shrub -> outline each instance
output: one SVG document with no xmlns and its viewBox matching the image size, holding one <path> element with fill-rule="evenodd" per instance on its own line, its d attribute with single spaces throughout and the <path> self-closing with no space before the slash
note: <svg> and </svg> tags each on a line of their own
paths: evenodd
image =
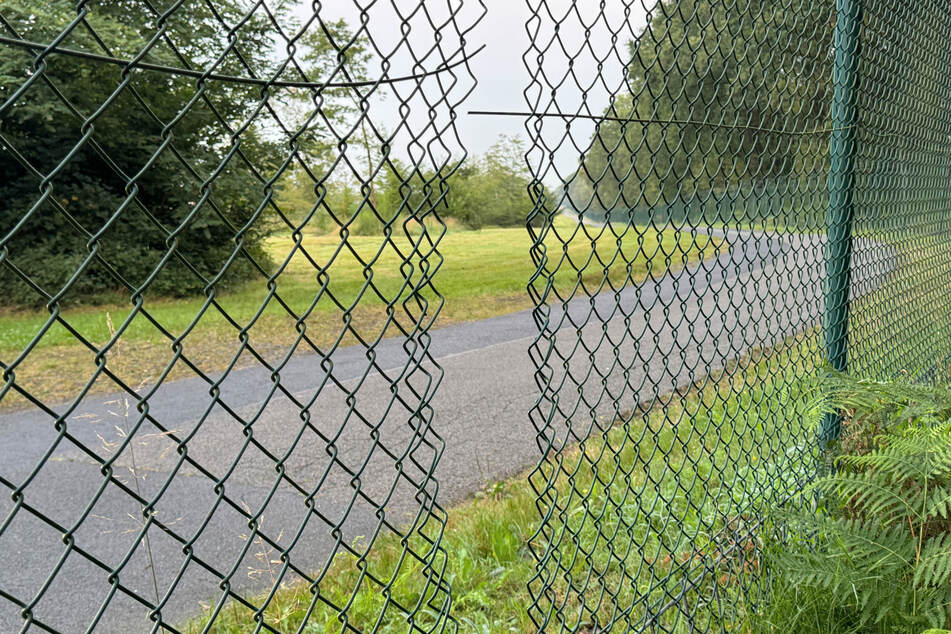
<svg viewBox="0 0 951 634">
<path fill-rule="evenodd" d="M 16 103 L 0 113 L 0 174 L 0 234 L 4 241 L 0 256 L 0 292 L 9 304 L 41 304 L 69 284 L 66 300 L 92 302 L 145 285 L 152 294 L 181 295 L 200 292 L 212 281 L 217 287 L 252 276 L 257 266 L 267 267 L 262 239 L 274 221 L 272 177 L 282 171 L 278 159 L 287 153 L 266 117 L 256 111 L 262 94 L 255 86 L 213 81 L 199 88 L 192 78 L 142 70 L 127 74 L 123 67 L 70 56 L 47 55 L 37 81 L 35 53 L 12 47 L 0 48 L 0 95 L 5 99 L 20 90 Z M 245 75 L 244 65 L 262 69 L 272 66 L 277 37 L 269 18 L 258 14 L 246 17 L 240 3 L 224 3 L 219 7 L 198 3 L 161 19 L 166 39 L 154 42 L 155 8 L 145 0 L 101 3 L 82 20 L 84 28 L 71 29 L 68 46 L 132 59 L 147 49 L 150 63 L 206 68 L 232 36 L 242 53 L 215 62 L 217 73 Z M 68 0 L 48 0 L 39 11 L 33 0 L 6 0 L 3 5 L 4 24 L 27 40 L 50 42 L 76 18 L 76 4 Z M 337 56 L 316 29 L 300 44 L 304 60 L 318 71 Z M 327 145 L 325 128 L 312 125 L 305 137 L 316 164 Z M 338 96 L 328 95 L 327 118 L 343 116 Z M 346 24 L 337 21 L 326 28 L 346 32 Z M 283 103 L 290 118 L 296 116 L 290 103 Z M 285 99 L 307 99 L 303 91 Z M 229 35 L 227 24 L 241 24 Z"/>
</svg>

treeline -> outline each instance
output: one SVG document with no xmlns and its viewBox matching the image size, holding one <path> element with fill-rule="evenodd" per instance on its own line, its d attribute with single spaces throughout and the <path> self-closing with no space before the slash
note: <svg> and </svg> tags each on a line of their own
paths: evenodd
<svg viewBox="0 0 951 634">
<path fill-rule="evenodd" d="M 408 217 L 449 219 L 466 228 L 479 229 L 488 226 L 512 226 L 524 224 L 531 205 L 528 193 L 530 174 L 526 166 L 524 144 L 520 139 L 502 136 L 485 154 L 467 160 L 448 176 L 418 169 L 397 158 L 390 158 L 371 182 L 361 184 L 353 178 L 317 183 L 302 173 L 295 173 L 283 183 L 278 198 L 279 207 L 286 210 L 290 220 L 318 232 L 329 232 L 344 226 L 353 234 L 380 234 L 387 224 L 397 226 Z"/>
<path fill-rule="evenodd" d="M 729 5 L 707 0 L 665 0 L 659 3 L 644 31 L 628 45 L 629 68 L 626 88 L 604 112 L 605 120 L 599 123 L 574 175 L 566 182 L 571 207 L 596 212 L 682 205 L 698 199 L 728 195 L 738 189 L 749 190 L 768 182 L 802 176 L 812 180 L 823 173 L 828 137 L 818 132 L 827 121 L 831 96 L 830 78 L 834 4 L 823 0 L 795 9 L 767 0 L 743 0 Z"/>
<path fill-rule="evenodd" d="M 628 45 L 626 85 L 606 109 L 579 160 L 576 172 L 564 182 L 562 204 L 591 215 L 668 222 L 701 223 L 734 219 L 751 222 L 770 221 L 803 227 L 821 228 L 827 203 L 836 3 L 832 0 L 787 3 L 768 0 L 739 0 L 727 3 L 704 0 L 661 0 L 652 11 L 647 26 Z M 904 218 L 919 213 L 921 225 L 928 225 L 928 205 L 911 203 L 935 187 L 934 157 L 945 155 L 951 124 L 940 115 L 940 96 L 951 87 L 951 75 L 937 75 L 928 60 L 942 56 L 941 42 L 925 35 L 947 21 L 941 16 L 917 10 L 910 4 L 869 3 L 864 9 L 859 32 L 856 93 L 858 118 L 854 131 L 859 149 L 855 157 L 856 197 L 878 202 L 858 209 L 856 227 L 879 227 L 885 218 Z M 892 192 L 887 204 L 880 193 Z"/>
</svg>

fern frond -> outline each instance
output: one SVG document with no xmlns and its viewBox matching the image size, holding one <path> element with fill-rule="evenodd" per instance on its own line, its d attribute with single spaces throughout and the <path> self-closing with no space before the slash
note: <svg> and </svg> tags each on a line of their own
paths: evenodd
<svg viewBox="0 0 951 634">
<path fill-rule="evenodd" d="M 867 471 L 859 473 L 841 473 L 823 478 L 815 483 L 811 488 L 835 496 L 840 502 L 862 509 L 866 514 L 879 516 L 886 523 L 905 516 L 918 517 L 925 506 L 924 494 L 922 489 L 903 490 L 886 476 L 878 472 Z"/>
<path fill-rule="evenodd" d="M 908 533 L 906 528 L 899 525 L 884 527 L 869 521 L 837 519 L 831 523 L 833 527 L 829 539 L 843 553 L 848 556 L 854 566 L 867 572 L 881 570 L 894 572 L 900 569 L 911 570 L 915 564 L 917 541 Z"/>
<path fill-rule="evenodd" d="M 870 470 L 890 476 L 892 481 L 926 479 L 935 475 L 934 450 L 928 438 L 928 434 L 916 434 L 908 437 L 889 437 L 887 446 L 863 455 L 845 455 L 838 458 L 839 465 L 857 470 Z"/>
<path fill-rule="evenodd" d="M 919 563 L 915 571 L 914 584 L 919 587 L 939 587 L 946 586 L 951 587 L 951 533 L 945 533 L 928 540 L 922 550 Z"/>
<path fill-rule="evenodd" d="M 951 587 L 933 589 L 923 595 L 919 595 L 920 612 L 930 627 L 939 628 L 945 628 L 951 626 Z"/>
<path fill-rule="evenodd" d="M 951 433 L 940 428 L 923 427 L 905 435 L 894 434 L 889 436 L 887 448 L 878 453 L 891 457 L 895 462 L 897 467 L 903 460 L 909 463 L 908 477 L 915 477 L 911 473 L 920 474 L 916 477 L 929 477 L 934 478 L 947 477 L 951 472 Z M 887 460 L 882 460 L 878 468 L 886 468 Z"/>
<path fill-rule="evenodd" d="M 951 389 L 943 386 L 925 385 L 903 381 L 880 381 L 863 378 L 851 377 L 842 373 L 830 372 L 822 380 L 826 392 L 823 401 L 827 407 L 855 410 L 865 415 L 882 410 L 890 419 L 895 421 L 933 417 L 939 420 L 948 420 L 951 415 Z"/>
<path fill-rule="evenodd" d="M 925 517 L 926 521 L 945 519 L 951 519 L 951 485 L 945 484 L 935 486 L 930 494 L 925 513 Z"/>
<path fill-rule="evenodd" d="M 828 589 L 836 588 L 843 584 L 849 584 L 856 581 L 858 576 L 854 567 L 850 566 L 847 559 L 837 558 L 830 558 L 817 553 L 804 552 L 783 553 L 776 556 L 775 560 L 789 580 L 798 585 Z"/>
</svg>

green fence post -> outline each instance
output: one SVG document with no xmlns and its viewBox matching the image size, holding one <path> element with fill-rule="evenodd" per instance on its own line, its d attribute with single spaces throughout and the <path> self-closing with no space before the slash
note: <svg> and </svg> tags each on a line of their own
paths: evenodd
<svg viewBox="0 0 951 634">
<path fill-rule="evenodd" d="M 826 273 L 824 295 L 824 342 L 826 358 L 831 367 L 839 371 L 847 371 L 849 300 L 851 277 L 852 228 L 854 210 L 856 136 L 857 109 L 856 100 L 861 17 L 860 8 L 861 0 L 836 0 L 837 15 L 834 39 L 833 98 L 831 107 L 830 168 L 828 185 L 829 201 L 827 212 L 827 241 L 825 251 Z M 838 437 L 841 429 L 841 417 L 829 413 L 823 422 L 822 439 L 824 445 Z"/>
</svg>

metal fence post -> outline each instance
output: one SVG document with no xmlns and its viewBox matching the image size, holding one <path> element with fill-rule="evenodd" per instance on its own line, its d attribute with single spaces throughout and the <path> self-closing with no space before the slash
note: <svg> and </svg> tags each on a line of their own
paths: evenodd
<svg viewBox="0 0 951 634">
<path fill-rule="evenodd" d="M 852 229 L 854 205 L 857 105 L 856 101 L 861 15 L 861 0 L 836 0 L 837 17 L 834 38 L 833 95 L 831 109 L 832 131 L 830 137 L 829 203 L 827 213 L 826 273 L 824 295 L 824 342 L 826 358 L 831 367 L 839 371 L 847 370 L 849 303 L 851 275 Z M 828 414 L 823 422 L 822 435 L 823 445 L 837 438 L 841 428 L 841 418 L 835 414 Z"/>
</svg>

